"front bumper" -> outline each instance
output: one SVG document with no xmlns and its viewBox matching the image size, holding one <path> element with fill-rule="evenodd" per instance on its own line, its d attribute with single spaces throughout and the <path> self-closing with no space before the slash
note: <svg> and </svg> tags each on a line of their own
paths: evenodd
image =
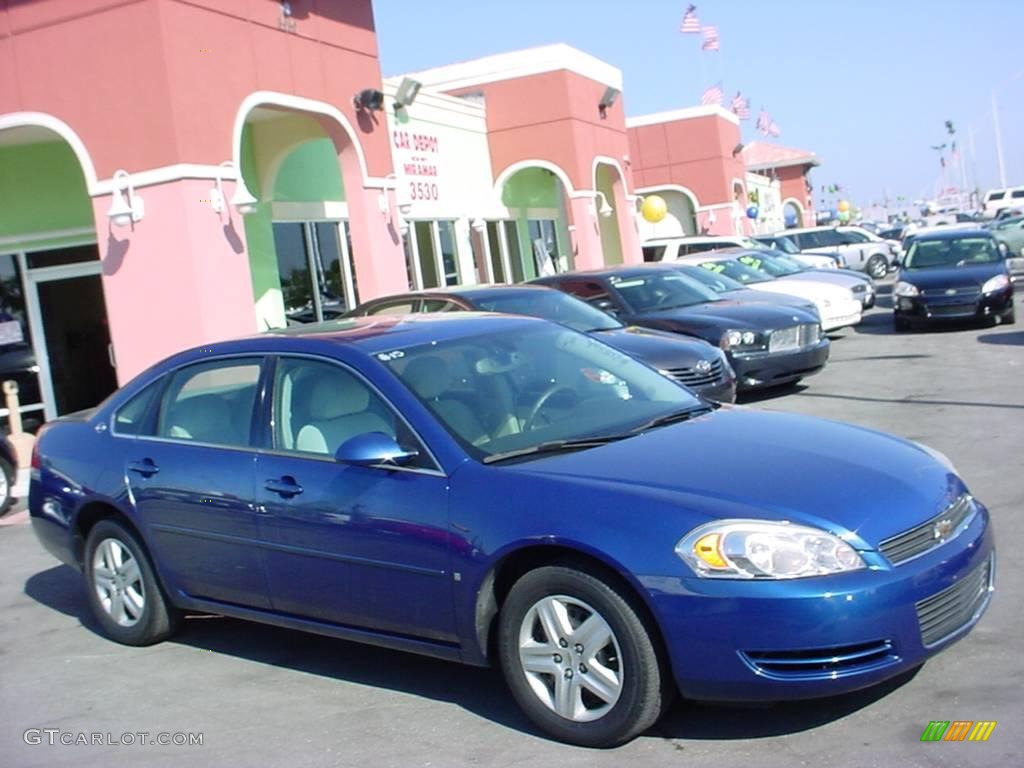
<svg viewBox="0 0 1024 768">
<path fill-rule="evenodd" d="M 894 311 L 897 318 L 920 322 L 955 320 L 981 320 L 1009 312 L 1013 306 L 1013 293 L 1012 285 L 1009 289 L 989 294 L 969 296 L 954 295 L 949 297 L 931 296 L 895 297 Z"/>
<path fill-rule="evenodd" d="M 855 325 L 862 320 L 863 307 L 860 301 L 849 299 L 851 300 L 833 303 L 827 307 L 818 306 L 822 321 L 822 330 L 826 332 L 844 327 Z"/>
<path fill-rule="evenodd" d="M 739 391 L 755 389 L 779 385 L 792 382 L 820 371 L 828 361 L 830 349 L 830 342 L 823 338 L 816 345 L 796 351 L 777 353 L 759 353 L 747 355 L 729 355 L 729 360 L 736 374 Z"/>
<path fill-rule="evenodd" d="M 687 698 L 729 701 L 768 701 L 829 696 L 869 687 L 914 668 L 967 634 L 988 607 L 994 588 L 994 538 L 987 511 L 979 505 L 981 512 L 963 534 L 926 554 L 893 567 L 876 553 L 865 553 L 877 567 L 842 575 L 787 581 L 743 581 L 690 578 L 660 579 L 651 596 L 665 639 L 678 688 Z M 963 622 L 926 645 L 921 628 L 936 599 L 960 586 L 972 589 Z"/>
<path fill-rule="evenodd" d="M 711 384 L 703 386 L 690 388 L 695 392 L 705 398 L 716 402 L 725 403 L 734 403 L 736 398 L 737 385 L 737 381 L 735 376 L 729 373 L 721 381 Z"/>
</svg>

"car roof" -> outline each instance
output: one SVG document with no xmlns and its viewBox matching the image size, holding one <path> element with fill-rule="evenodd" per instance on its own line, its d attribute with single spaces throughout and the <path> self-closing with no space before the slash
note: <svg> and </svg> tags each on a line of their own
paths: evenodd
<svg viewBox="0 0 1024 768">
<path fill-rule="evenodd" d="M 974 228 L 961 228 L 955 229 L 948 227 L 943 227 L 933 231 L 923 231 L 915 232 L 912 236 L 915 242 L 925 241 L 948 240 L 977 237 L 993 239 L 992 233 L 985 229 L 976 227 Z"/>
<path fill-rule="evenodd" d="M 365 302 L 361 306 L 389 301 L 398 301 L 406 298 L 411 299 L 458 297 L 464 297 L 468 299 L 481 299 L 497 295 L 505 295 L 513 293 L 533 293 L 553 290 L 546 286 L 534 284 L 507 284 L 496 283 L 492 284 L 484 284 L 457 286 L 450 286 L 412 291 L 378 297 Z"/>
<path fill-rule="evenodd" d="M 561 273 L 541 279 L 546 281 L 550 280 L 579 279 L 593 278 L 597 279 L 617 277 L 627 277 L 663 273 L 668 265 L 675 262 L 652 262 L 632 265 L 607 266 Z"/>
<path fill-rule="evenodd" d="M 675 236 L 652 238 L 644 241 L 643 245 L 647 245 L 667 243 L 698 243 L 715 242 L 734 241 L 742 237 L 735 235 L 711 235 L 707 236 Z"/>
</svg>

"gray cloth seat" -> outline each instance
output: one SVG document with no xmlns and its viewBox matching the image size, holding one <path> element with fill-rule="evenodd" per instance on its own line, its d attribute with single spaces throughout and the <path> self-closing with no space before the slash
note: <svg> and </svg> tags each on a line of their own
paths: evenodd
<svg viewBox="0 0 1024 768">
<path fill-rule="evenodd" d="M 471 444 L 478 445 L 490 440 L 490 436 L 480 419 L 465 403 L 454 397 L 444 395 L 450 388 L 452 377 L 448 365 L 444 359 L 435 355 L 426 355 L 412 359 L 403 372 L 403 378 L 413 390 L 457 435 Z"/>
<path fill-rule="evenodd" d="M 310 420 L 298 430 L 295 441 L 297 450 L 315 453 L 334 455 L 345 442 L 355 436 L 371 432 L 380 432 L 395 437 L 394 427 L 378 414 L 369 410 L 371 394 L 367 386 L 352 376 L 340 373 L 319 378 L 312 387 L 306 405 Z"/>
<path fill-rule="evenodd" d="M 206 394 L 190 397 L 173 403 L 165 419 L 168 426 L 164 432 L 165 436 L 208 443 L 218 443 L 239 444 L 243 443 L 236 427 L 232 422 L 230 406 L 225 399 L 217 395 Z"/>
</svg>

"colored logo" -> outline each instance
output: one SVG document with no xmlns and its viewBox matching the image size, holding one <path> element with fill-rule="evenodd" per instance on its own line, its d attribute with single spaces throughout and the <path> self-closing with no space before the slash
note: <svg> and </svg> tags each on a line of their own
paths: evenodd
<svg viewBox="0 0 1024 768">
<path fill-rule="evenodd" d="M 996 721 L 931 721 L 925 729 L 919 741 L 925 742 L 944 741 L 987 741 L 991 735 L 997 723 Z"/>
<path fill-rule="evenodd" d="M 945 540 L 951 532 L 953 528 L 953 520 L 945 518 L 936 522 L 933 527 L 933 538 L 937 540 Z"/>
</svg>

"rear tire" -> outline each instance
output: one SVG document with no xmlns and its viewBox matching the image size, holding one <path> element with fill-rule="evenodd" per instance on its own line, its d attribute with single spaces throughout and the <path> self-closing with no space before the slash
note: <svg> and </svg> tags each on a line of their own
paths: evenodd
<svg viewBox="0 0 1024 768">
<path fill-rule="evenodd" d="M 499 656 L 506 681 L 519 706 L 538 727 L 556 739 L 581 746 L 610 747 L 629 741 L 656 722 L 675 693 L 671 677 L 659 655 L 657 637 L 633 597 L 593 573 L 567 566 L 547 566 L 528 572 L 513 585 L 499 615 Z"/>
<path fill-rule="evenodd" d="M 13 496 L 13 487 L 15 480 L 16 472 L 13 466 L 5 459 L 0 456 L 0 516 L 6 513 L 15 500 Z"/>
<path fill-rule="evenodd" d="M 1001 323 L 1007 325 L 1013 325 L 1016 321 L 1015 308 L 1011 308 L 1008 312 L 1004 313 L 1001 317 Z"/>
<path fill-rule="evenodd" d="M 865 270 L 872 278 L 879 279 L 885 277 L 888 271 L 888 262 L 882 255 L 876 254 L 871 256 L 865 266 Z"/>
<path fill-rule="evenodd" d="M 180 622 L 180 613 L 166 598 L 156 577 L 145 549 L 134 533 L 125 524 L 113 519 L 103 519 L 90 530 L 85 544 L 84 565 L 89 603 L 104 631 L 111 639 L 127 645 L 144 646 L 160 642 L 174 633 Z"/>
</svg>

